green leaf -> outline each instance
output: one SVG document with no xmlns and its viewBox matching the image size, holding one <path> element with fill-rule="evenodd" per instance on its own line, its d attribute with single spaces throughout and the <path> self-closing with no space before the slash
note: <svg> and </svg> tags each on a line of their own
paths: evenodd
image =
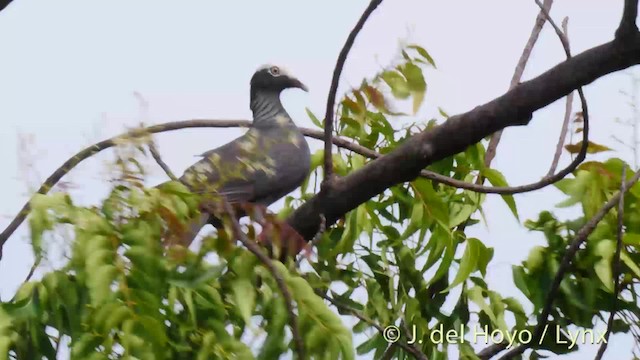
<svg viewBox="0 0 640 360">
<path fill-rule="evenodd" d="M 436 221 L 445 229 L 450 229 L 449 218 L 449 212 L 448 205 L 444 202 L 439 193 L 435 191 L 431 182 L 423 178 L 418 178 L 412 182 L 412 185 L 416 191 L 416 194 L 424 205 L 425 210 L 431 219 Z"/>
<path fill-rule="evenodd" d="M 430 55 L 423 47 L 413 44 L 414 45 L 409 45 L 408 48 L 413 49 L 414 49 L 430 64 L 436 69 L 436 65 L 433 59 Z"/>
<path fill-rule="evenodd" d="M 484 312 L 489 318 L 493 324 L 498 325 L 499 323 L 497 318 L 491 307 L 487 304 L 484 298 L 483 294 L 483 290 L 478 286 L 474 286 L 473 288 L 467 290 L 466 292 L 468 296 L 471 301 L 478 305 L 482 312 Z"/>
<path fill-rule="evenodd" d="M 477 205 L 467 204 L 454 203 L 450 205 L 450 218 L 449 223 L 451 227 L 455 227 L 459 225 L 468 220 L 471 216 L 477 209 Z"/>
<path fill-rule="evenodd" d="M 543 263 L 544 263 L 544 259 L 546 254 L 547 248 L 540 246 L 534 246 L 530 251 L 527 259 L 525 262 L 527 268 L 531 271 L 535 271 L 540 268 Z"/>
<path fill-rule="evenodd" d="M 426 82 L 423 75 L 421 68 L 414 64 L 409 62 L 399 68 L 404 76 L 407 80 L 408 86 L 411 93 L 413 97 L 413 114 L 416 114 L 422 104 L 426 91 Z"/>
<path fill-rule="evenodd" d="M 626 245 L 636 246 L 636 247 L 640 246 L 640 234 L 628 232 L 623 233 L 623 243 Z"/>
<path fill-rule="evenodd" d="M 503 174 L 497 170 L 490 168 L 486 168 L 482 170 L 483 174 L 492 185 L 498 187 L 507 187 L 509 186 Z M 520 221 L 515 201 L 513 195 L 500 195 L 505 202 L 517 220 Z"/>
<path fill-rule="evenodd" d="M 387 84 L 390 88 L 392 92 L 393 96 L 399 99 L 407 99 L 411 94 L 409 85 L 406 80 L 399 72 L 390 70 L 382 73 L 381 77 Z"/>
<path fill-rule="evenodd" d="M 448 273 L 451 264 L 455 256 L 455 252 L 457 247 L 455 242 L 452 236 L 448 236 L 443 239 L 447 241 L 443 245 L 445 250 L 439 266 L 431 280 L 429 281 L 428 285 L 432 284 L 438 280 L 443 276 Z"/>
<path fill-rule="evenodd" d="M 460 284 L 468 278 L 471 273 L 477 270 L 477 265 L 481 250 L 485 246 L 478 239 L 472 238 L 468 238 L 466 247 L 461 260 L 459 269 L 454 279 L 448 287 L 441 292 L 446 292 Z"/>
<path fill-rule="evenodd" d="M 339 241 L 334 250 L 335 254 L 344 254 L 352 251 L 355 243 L 362 231 L 365 224 L 361 220 L 363 219 L 362 212 L 363 210 L 366 214 L 366 205 L 363 204 L 354 210 L 348 213 L 345 220 L 345 228 Z"/>
<path fill-rule="evenodd" d="M 415 231 L 415 229 L 419 229 L 424 223 L 423 219 L 424 217 L 424 207 L 423 203 L 419 202 L 415 202 L 413 205 L 411 215 L 410 222 L 407 228 L 404 238 L 411 232 Z"/>
<path fill-rule="evenodd" d="M 620 257 L 624 264 L 629 267 L 638 279 L 640 279 L 640 268 L 629 256 L 625 250 L 621 251 Z"/>
<path fill-rule="evenodd" d="M 594 269 L 598 277 L 607 290 L 612 293 L 614 289 L 612 266 L 612 260 L 616 246 L 615 242 L 611 240 L 602 240 L 596 244 L 596 254 L 601 258 L 594 264 Z"/>
<path fill-rule="evenodd" d="M 529 289 L 526 282 L 526 276 L 523 267 L 515 265 L 512 265 L 512 274 L 514 282 L 516 286 L 526 297 L 530 298 L 531 296 Z"/>
<path fill-rule="evenodd" d="M 323 123 L 323 121 L 319 120 L 311 111 L 308 107 L 305 107 L 305 110 L 310 119 L 314 125 L 320 128 L 324 128 Z"/>
<path fill-rule="evenodd" d="M 256 296 L 254 287 L 251 282 L 247 279 L 241 279 L 234 281 L 231 285 L 234 297 L 234 300 L 238 307 L 238 309 L 245 322 L 245 323 L 249 324 L 253 311 L 255 307 Z"/>
<path fill-rule="evenodd" d="M 591 154 L 608 151 L 612 151 L 612 149 L 606 146 L 595 143 L 591 141 L 588 141 L 587 153 Z M 581 147 L 583 142 L 581 141 L 577 143 L 565 145 L 565 149 L 571 154 L 575 154 L 579 153 Z"/>
</svg>

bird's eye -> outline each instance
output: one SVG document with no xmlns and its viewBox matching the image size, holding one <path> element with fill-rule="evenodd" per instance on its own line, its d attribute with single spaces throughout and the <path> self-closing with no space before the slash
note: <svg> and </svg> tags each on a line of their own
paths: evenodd
<svg viewBox="0 0 640 360">
<path fill-rule="evenodd" d="M 270 68 L 269 71 L 273 76 L 279 76 L 280 74 L 280 69 L 276 66 L 274 66 Z"/>
</svg>

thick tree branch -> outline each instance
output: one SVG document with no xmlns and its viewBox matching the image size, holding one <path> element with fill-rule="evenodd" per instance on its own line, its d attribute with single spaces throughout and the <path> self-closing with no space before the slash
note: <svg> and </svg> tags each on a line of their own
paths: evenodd
<svg viewBox="0 0 640 360">
<path fill-rule="evenodd" d="M 595 47 L 557 65 L 546 72 L 520 85 L 497 98 L 468 112 L 451 117 L 441 125 L 424 131 L 415 135 L 389 153 L 371 162 L 349 175 L 336 181 L 336 186 L 331 193 L 322 193 L 312 198 L 295 211 L 287 221 L 306 239 L 311 239 L 316 232 L 319 225 L 319 214 L 325 214 L 328 227 L 349 211 L 392 186 L 411 180 L 419 176 L 423 168 L 437 161 L 457 153 L 497 131 L 508 126 L 527 125 L 534 111 L 546 106 L 580 87 L 591 83 L 602 76 L 640 63 L 640 36 L 636 36 L 623 42 L 617 40 Z"/>
<path fill-rule="evenodd" d="M 371 0 L 368 6 L 365 10 L 349 35 L 338 57 L 334 70 L 330 89 L 328 95 L 325 114 L 324 131 L 324 138 L 325 142 L 324 151 L 324 167 L 325 181 L 330 181 L 333 174 L 332 149 L 332 141 L 334 117 L 334 108 L 340 76 L 349 53 L 355 41 L 355 39 L 372 13 L 382 2 L 382 0 Z"/>
<path fill-rule="evenodd" d="M 517 86 L 520 81 L 529 58 L 535 44 L 544 25 L 546 18 L 541 10 L 536 18 L 534 25 L 529 38 L 525 46 L 518 62 L 510 83 L 509 90 Z M 493 134 L 489 142 L 485 155 L 485 165 L 489 167 L 496 154 L 497 147 L 501 139 L 502 129 Z M 553 4 L 553 0 L 545 0 L 544 7 L 548 12 Z"/>
<path fill-rule="evenodd" d="M 624 38 L 636 36 L 638 29 L 636 23 L 637 16 L 638 12 L 638 0 L 624 0 L 624 6 L 623 13 L 620 24 L 615 34 L 616 39 L 624 39 Z"/>
<path fill-rule="evenodd" d="M 4 10 L 12 1 L 13 0 L 0 0 L 0 11 Z"/>
<path fill-rule="evenodd" d="M 601 360 L 607 348 L 610 335 L 612 330 L 614 318 L 617 311 L 617 307 L 618 297 L 621 291 L 621 284 L 620 280 L 621 270 L 620 256 L 623 242 L 624 214 L 624 196 L 620 196 L 618 202 L 617 225 L 617 234 L 616 249 L 612 261 L 614 285 L 612 300 L 612 308 L 609 315 L 605 337 L 596 355 L 595 360 Z M 620 193 L 624 194 L 626 191 L 625 185 L 626 175 L 626 165 L 622 171 Z"/>
<path fill-rule="evenodd" d="M 550 287 L 546 299 L 545 304 L 538 318 L 537 324 L 533 332 L 532 342 L 518 346 L 505 354 L 501 359 L 511 359 L 521 354 L 532 344 L 536 344 L 542 335 L 560 285 L 576 254 L 582 244 L 593 231 L 597 225 L 612 208 L 618 204 L 620 198 L 624 196 L 624 192 L 622 190 L 618 192 L 579 230 L 567 249 L 564 255 L 558 270 Z M 633 186 L 640 178 L 640 172 L 638 170 L 630 180 L 623 185 L 625 192 Z M 624 178 L 620 181 L 624 182 Z"/>
</svg>

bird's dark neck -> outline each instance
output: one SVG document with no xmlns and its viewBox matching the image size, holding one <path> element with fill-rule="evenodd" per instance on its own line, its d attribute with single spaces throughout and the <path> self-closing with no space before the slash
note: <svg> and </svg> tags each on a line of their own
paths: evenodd
<svg viewBox="0 0 640 360">
<path fill-rule="evenodd" d="M 282 123 L 282 115 L 292 123 L 290 118 L 283 106 L 280 99 L 280 92 L 278 91 L 256 90 L 252 89 L 251 94 L 250 107 L 253 114 L 253 127 L 263 127 L 282 126 L 288 124 Z"/>
</svg>

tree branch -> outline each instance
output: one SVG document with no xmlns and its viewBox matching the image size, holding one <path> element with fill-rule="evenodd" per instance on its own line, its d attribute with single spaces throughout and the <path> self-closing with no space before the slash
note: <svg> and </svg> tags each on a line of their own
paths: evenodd
<svg viewBox="0 0 640 360">
<path fill-rule="evenodd" d="M 293 306 L 293 299 L 284 279 L 277 269 L 273 264 L 272 260 L 264 253 L 261 247 L 254 242 L 248 239 L 246 235 L 241 228 L 232 206 L 228 202 L 223 201 L 225 212 L 229 215 L 233 229 L 241 243 L 259 259 L 271 274 L 275 280 L 284 298 L 289 318 L 289 323 L 291 328 L 293 340 L 295 345 L 297 354 L 299 359 L 306 359 L 303 341 L 299 331 L 297 319 Z"/>
<path fill-rule="evenodd" d="M 81 162 L 102 151 L 115 146 L 123 140 L 120 139 L 143 137 L 152 134 L 191 128 L 222 128 L 249 127 L 252 122 L 245 120 L 214 120 L 196 119 L 159 124 L 144 128 L 135 129 L 123 134 L 94 144 L 82 150 L 66 161 L 48 177 L 38 190 L 37 194 L 45 194 L 63 178 L 70 171 Z M 536 190 L 555 182 L 563 178 L 562 172 L 533 184 L 511 187 L 491 187 L 469 183 L 455 179 L 427 170 L 422 170 L 419 176 L 441 183 L 458 188 L 466 189 L 482 193 L 505 194 L 514 194 Z M 31 210 L 28 201 L 0 235 L 0 260 L 2 256 L 2 247 L 23 221 Z M 369 158 L 374 159 L 381 157 L 382 155 L 372 150 L 344 138 L 333 137 L 332 141 L 335 145 L 349 150 Z M 299 128 L 305 136 L 322 141 L 325 137 L 322 131 L 306 128 Z M 569 165 L 566 170 L 567 175 L 580 163 L 574 160 L 575 166 Z M 163 168 L 167 175 L 171 178 L 170 172 Z M 155 160 L 162 167 L 163 161 Z M 589 120 L 585 119 L 585 127 Z M 582 143 L 587 144 L 586 139 Z"/>
<path fill-rule="evenodd" d="M 443 124 L 414 135 L 391 152 L 369 163 L 345 177 L 338 179 L 331 193 L 321 193 L 313 197 L 292 213 L 288 221 L 305 239 L 311 239 L 319 227 L 319 214 L 325 214 L 328 227 L 349 211 L 392 186 L 411 180 L 419 176 L 422 169 L 434 162 L 460 152 L 493 133 L 508 126 L 527 125 L 534 111 L 546 106 L 574 90 L 608 74 L 640 63 L 640 36 L 636 36 L 623 42 L 617 40 L 590 49 L 557 65 L 541 75 L 523 83 L 499 97 L 466 113 L 451 117 Z"/>
<path fill-rule="evenodd" d="M 518 62 L 510 83 L 509 89 L 516 87 L 521 80 L 524 70 L 534 46 L 544 25 L 545 21 L 544 13 L 540 11 L 537 16 L 529 38 L 525 46 Z M 485 166 L 489 167 L 496 154 L 497 147 L 501 139 L 502 129 L 493 134 L 489 142 L 485 155 Z M 547 11 L 551 8 L 554 0 L 545 0 L 544 6 Z"/>
<path fill-rule="evenodd" d="M 533 332 L 532 341 L 529 343 L 520 345 L 506 353 L 501 359 L 511 359 L 521 354 L 528 348 L 531 343 L 536 344 L 541 336 L 547 323 L 550 312 L 558 290 L 566 272 L 569 268 L 575 255 L 582 244 L 593 231 L 597 225 L 604 217 L 620 200 L 620 199 L 629 188 L 640 179 L 640 170 L 634 174 L 634 176 L 624 185 L 624 193 L 621 189 L 579 230 L 567 249 L 551 285 L 546 298 L 545 304 L 538 318 L 537 324 Z M 620 181 L 624 182 L 624 178 Z"/>
<path fill-rule="evenodd" d="M 623 242 L 624 214 L 624 196 L 620 196 L 618 201 L 617 228 L 617 237 L 616 248 L 612 262 L 614 282 L 614 288 L 612 300 L 612 308 L 609 315 L 605 337 L 596 355 L 595 360 L 601 360 L 607 348 L 610 335 L 612 330 L 614 318 L 617 311 L 617 307 L 618 297 L 621 291 L 621 284 L 620 280 L 621 270 L 620 256 Z M 626 166 L 624 166 L 622 170 L 620 193 L 624 194 L 626 191 L 624 179 L 626 181 Z"/>
<path fill-rule="evenodd" d="M 157 164 L 162 168 L 165 173 L 171 180 L 175 181 L 179 181 L 178 177 L 173 173 L 167 164 L 163 161 L 154 141 L 151 138 L 148 145 L 151 153 Z"/>
<path fill-rule="evenodd" d="M 381 4 L 382 0 L 371 0 L 368 6 L 365 10 L 349 35 L 338 57 L 333 73 L 332 81 L 328 95 L 325 114 L 324 133 L 324 164 L 325 182 L 330 181 L 333 174 L 332 149 L 332 141 L 334 117 L 334 108 L 340 76 L 349 53 L 354 43 L 355 39 L 374 10 Z"/>
<path fill-rule="evenodd" d="M 0 11 L 4 10 L 10 3 L 11 5 L 12 0 L 0 0 Z"/>
<path fill-rule="evenodd" d="M 615 33 L 615 39 L 624 39 L 628 37 L 632 37 L 637 35 L 638 31 L 637 27 L 636 22 L 638 11 L 638 0 L 625 0 L 624 3 L 623 13 L 620 24 L 618 28 Z"/>
</svg>

